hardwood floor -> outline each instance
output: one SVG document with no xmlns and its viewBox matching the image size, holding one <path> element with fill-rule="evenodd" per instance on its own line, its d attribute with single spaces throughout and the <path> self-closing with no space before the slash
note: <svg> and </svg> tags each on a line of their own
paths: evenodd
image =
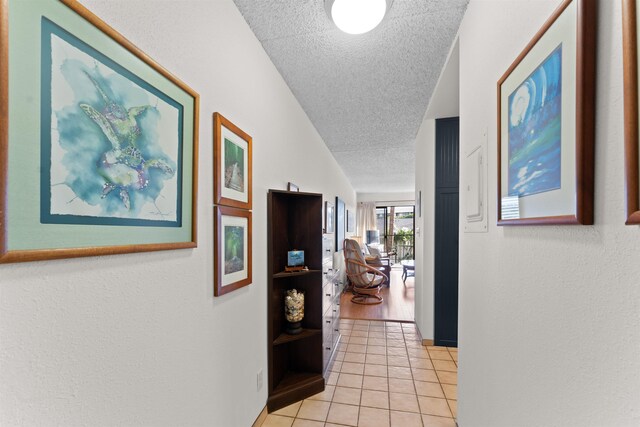
<svg viewBox="0 0 640 427">
<path fill-rule="evenodd" d="M 414 313 L 414 277 L 408 277 L 404 286 L 401 278 L 402 268 L 399 263 L 392 267 L 390 281 L 391 285 L 382 289 L 380 294 L 384 300 L 381 304 L 373 305 L 361 305 L 352 303 L 351 300 L 352 295 L 351 291 L 346 291 L 341 295 L 340 305 L 341 319 L 383 320 L 401 322 L 414 322 L 415 318 Z"/>
</svg>

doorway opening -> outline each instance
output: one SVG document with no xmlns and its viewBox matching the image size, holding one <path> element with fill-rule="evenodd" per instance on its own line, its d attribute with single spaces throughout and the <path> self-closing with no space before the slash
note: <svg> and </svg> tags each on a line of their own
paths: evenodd
<svg viewBox="0 0 640 427">
<path fill-rule="evenodd" d="M 373 242 L 363 242 L 362 246 L 364 250 L 367 243 L 379 250 L 387 258 L 390 266 L 388 286 L 383 286 L 380 293 L 383 299 L 382 303 L 374 305 L 362 305 L 351 303 L 351 292 L 345 292 L 341 297 L 341 318 L 359 320 L 379 320 L 401 322 L 415 322 L 415 285 L 413 271 L 413 263 L 415 247 L 415 206 L 409 203 L 396 205 L 381 205 L 376 208 L 376 223 L 379 234 L 379 241 Z"/>
</svg>

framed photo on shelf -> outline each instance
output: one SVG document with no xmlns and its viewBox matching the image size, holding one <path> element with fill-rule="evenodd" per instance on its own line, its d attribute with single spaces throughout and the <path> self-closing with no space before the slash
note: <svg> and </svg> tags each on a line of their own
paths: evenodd
<svg viewBox="0 0 640 427">
<path fill-rule="evenodd" d="M 626 225 L 640 224 L 640 201 L 639 168 L 640 160 L 639 139 L 638 76 L 638 31 L 637 4 L 636 0 L 623 0 L 623 51 L 624 73 L 624 110 L 625 160 L 626 192 Z"/>
<path fill-rule="evenodd" d="M 593 0 L 564 0 L 498 82 L 498 225 L 575 224 L 593 224 L 594 155 L 596 26 L 597 3 Z"/>
<path fill-rule="evenodd" d="M 325 233 L 330 234 L 334 233 L 335 229 L 335 211 L 333 203 L 325 201 Z"/>
<path fill-rule="evenodd" d="M 214 206 L 214 265 L 215 277 L 214 296 L 220 296 L 252 283 L 252 216 L 251 211 L 223 206 Z"/>
<path fill-rule="evenodd" d="M 287 191 L 294 192 L 299 192 L 299 187 L 291 182 L 288 182 L 287 189 Z"/>
<path fill-rule="evenodd" d="M 252 138 L 238 127 L 219 113 L 215 112 L 213 117 L 214 121 L 214 200 L 215 204 L 250 210 L 252 209 Z"/>
<path fill-rule="evenodd" d="M 8 0 L 0 3 L 0 263 L 18 262 L 196 247 L 198 113 L 199 95 L 76 1 L 70 0 L 47 0 L 35 2 Z"/>
</svg>

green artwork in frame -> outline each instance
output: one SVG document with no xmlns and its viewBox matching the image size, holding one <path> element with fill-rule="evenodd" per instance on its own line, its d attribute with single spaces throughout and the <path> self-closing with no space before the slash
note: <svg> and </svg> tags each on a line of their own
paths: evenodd
<svg viewBox="0 0 640 427">
<path fill-rule="evenodd" d="M 217 111 L 213 114 L 214 158 L 214 204 L 252 210 L 252 137 L 245 132 Z"/>
<path fill-rule="evenodd" d="M 252 283 L 252 214 L 248 210 L 223 206 L 214 206 L 214 269 L 215 275 L 214 282 L 214 296 L 221 296 Z"/>
<path fill-rule="evenodd" d="M 225 188 L 234 190 L 240 192 L 244 192 L 245 187 L 243 178 L 246 173 L 245 169 L 244 154 L 244 149 L 226 137 L 224 140 L 225 148 L 224 146 L 225 154 Z"/>
<path fill-rule="evenodd" d="M 75 0 L 29 2 L 7 0 L 1 3 L 0 83 L 0 130 L 0 263 L 196 247 L 197 129 L 199 96 Z"/>
<path fill-rule="evenodd" d="M 224 231 L 224 274 L 228 275 L 234 273 L 244 270 L 245 263 L 244 248 L 244 243 L 245 227 L 241 226 L 225 226 Z"/>
</svg>

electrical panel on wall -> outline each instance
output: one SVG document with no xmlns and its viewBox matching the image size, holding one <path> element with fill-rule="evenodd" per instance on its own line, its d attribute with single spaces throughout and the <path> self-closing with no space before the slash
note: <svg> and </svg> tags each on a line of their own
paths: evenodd
<svg viewBox="0 0 640 427">
<path fill-rule="evenodd" d="M 487 232 L 487 210 L 487 129 L 484 129 L 479 144 L 473 147 L 467 154 L 464 160 L 465 180 L 462 189 L 464 195 L 465 211 L 465 220 L 464 231 L 469 233 L 474 232 Z"/>
</svg>

